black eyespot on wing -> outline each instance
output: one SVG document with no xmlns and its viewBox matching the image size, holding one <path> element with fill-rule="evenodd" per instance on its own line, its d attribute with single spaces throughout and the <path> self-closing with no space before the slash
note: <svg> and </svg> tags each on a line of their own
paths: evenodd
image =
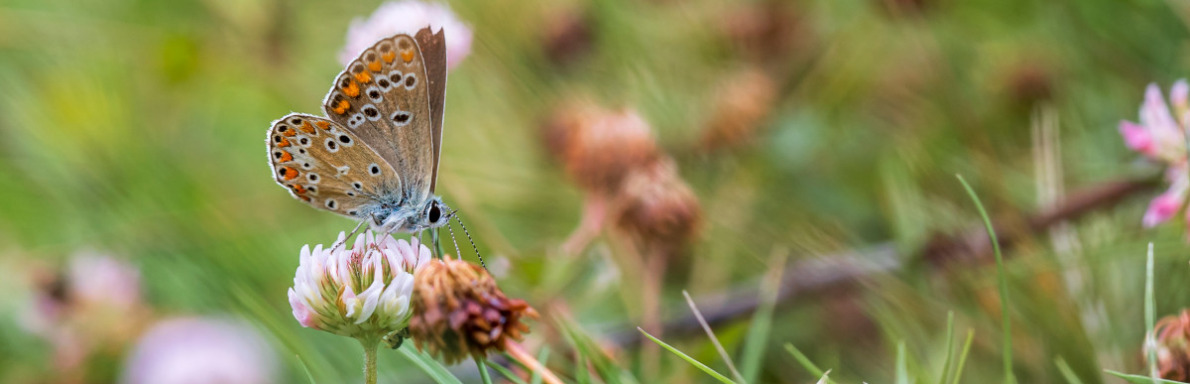
<svg viewBox="0 0 1190 384">
<path fill-rule="evenodd" d="M 379 175 L 381 171 L 378 165 L 374 164 L 372 164 L 369 168 L 370 175 L 371 174 L 375 176 L 375 175 Z"/>
<path fill-rule="evenodd" d="M 344 144 L 350 144 L 351 142 L 351 140 L 349 136 L 345 135 L 340 135 L 339 138 L 340 142 L 341 142 Z"/>
<path fill-rule="evenodd" d="M 301 145 L 307 145 L 309 142 L 308 138 L 302 137 L 299 141 Z"/>
<path fill-rule="evenodd" d="M 282 125 L 278 127 L 277 131 L 283 133 L 287 131 L 288 131 L 288 127 L 283 125 Z"/>
<path fill-rule="evenodd" d="M 358 190 L 362 190 L 362 184 L 359 182 L 353 182 L 352 184 L 353 188 L 357 189 Z"/>
<path fill-rule="evenodd" d="M 337 148 L 337 144 L 333 139 L 329 139 L 326 143 L 327 148 L 332 151 L 336 150 Z"/>
<path fill-rule="evenodd" d="M 406 88 L 411 88 L 415 85 L 417 80 L 415 76 L 411 72 L 404 80 L 404 84 Z"/>
<path fill-rule="evenodd" d="M 317 182 L 319 178 L 319 176 L 315 173 L 309 173 L 307 177 L 312 182 Z"/>
<path fill-rule="evenodd" d="M 380 92 L 377 90 L 373 90 L 369 92 L 368 96 L 372 99 L 379 99 L 380 97 Z"/>
<path fill-rule="evenodd" d="M 388 88 L 391 84 L 388 79 L 381 77 L 377 79 L 377 84 L 383 88 Z"/>
<path fill-rule="evenodd" d="M 362 111 L 366 116 L 370 118 L 372 117 L 376 117 L 379 113 L 377 109 L 373 107 L 369 106 L 362 108 Z"/>
<path fill-rule="evenodd" d="M 279 151 L 273 153 L 275 159 L 280 159 L 282 155 L 283 154 Z"/>
<path fill-rule="evenodd" d="M 348 215 L 353 216 L 357 216 L 358 214 L 358 212 L 354 210 L 350 211 L 347 211 Z"/>
<path fill-rule="evenodd" d="M 275 135 L 273 139 L 275 143 L 279 143 L 282 141 L 282 137 L 279 135 Z"/>
<path fill-rule="evenodd" d="M 337 207 L 337 204 L 335 200 L 331 199 L 327 199 L 325 204 L 327 208 L 334 209 Z"/>
<path fill-rule="evenodd" d="M 295 118 L 290 121 L 293 125 L 299 126 L 302 125 L 303 121 L 303 120 L 299 118 Z"/>
</svg>

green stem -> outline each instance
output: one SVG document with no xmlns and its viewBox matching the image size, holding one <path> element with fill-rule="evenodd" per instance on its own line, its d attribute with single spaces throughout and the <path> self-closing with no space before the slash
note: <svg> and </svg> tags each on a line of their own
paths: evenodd
<svg viewBox="0 0 1190 384">
<path fill-rule="evenodd" d="M 364 350 L 364 372 L 365 384 L 376 384 L 377 380 L 377 370 L 376 357 L 378 345 L 379 343 L 375 340 L 371 340 L 359 339 L 360 342 Z"/>
<path fill-rule="evenodd" d="M 475 361 L 483 383 L 486 384 L 492 384 L 485 362 L 486 359 L 481 357 L 474 357 L 474 361 Z"/>
</svg>

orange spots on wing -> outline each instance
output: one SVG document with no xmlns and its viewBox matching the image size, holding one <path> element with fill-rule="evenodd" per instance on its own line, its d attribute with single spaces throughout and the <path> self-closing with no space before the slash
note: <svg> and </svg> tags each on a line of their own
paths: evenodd
<svg viewBox="0 0 1190 384">
<path fill-rule="evenodd" d="M 313 126 L 307 121 L 300 127 L 301 130 L 305 132 L 310 134 L 314 134 L 315 130 Z M 326 123 L 320 121 L 317 123 Z"/>
<path fill-rule="evenodd" d="M 396 54 L 396 53 L 391 51 L 389 52 L 383 53 L 381 56 L 382 60 L 386 63 L 391 63 L 395 60 Z"/>
<path fill-rule="evenodd" d="M 346 113 L 350 106 L 350 103 L 345 100 L 340 100 L 337 105 L 332 108 L 332 111 L 337 114 L 342 115 Z"/>
<path fill-rule="evenodd" d="M 302 185 L 298 184 L 294 184 L 292 187 L 295 193 L 299 195 L 303 195 L 308 192 Z"/>
<path fill-rule="evenodd" d="M 278 160 L 278 161 L 283 163 L 284 162 L 292 161 L 293 160 L 293 156 L 289 153 L 285 151 L 281 151 L 281 156 Z"/>
<path fill-rule="evenodd" d="M 355 79 L 361 83 L 366 83 L 370 82 L 372 78 L 369 72 L 367 71 L 363 71 L 354 75 Z"/>
<path fill-rule="evenodd" d="M 351 81 L 348 86 L 341 88 L 344 94 L 348 96 L 353 98 L 358 96 L 360 92 L 359 85 L 355 81 Z"/>
<path fill-rule="evenodd" d="M 295 130 L 291 129 L 288 129 L 281 133 L 283 134 L 283 135 L 291 137 L 296 135 L 297 134 Z"/>
<path fill-rule="evenodd" d="M 285 180 L 291 180 L 299 176 L 299 172 L 295 168 L 289 167 L 282 167 L 278 172 L 281 177 Z"/>
<path fill-rule="evenodd" d="M 408 63 L 412 61 L 414 56 L 414 54 L 412 50 L 402 51 L 401 54 L 402 60 L 406 63 Z"/>
<path fill-rule="evenodd" d="M 286 138 L 282 137 L 280 142 L 277 143 L 277 147 L 287 147 L 291 145 L 291 144 Z"/>
<path fill-rule="evenodd" d="M 368 64 L 368 70 L 372 71 L 373 72 L 379 72 L 382 68 L 382 63 L 379 61 L 374 61 Z"/>
<path fill-rule="evenodd" d="M 318 127 L 324 130 L 328 130 L 329 128 L 329 123 L 325 121 L 318 121 L 316 123 Z"/>
</svg>

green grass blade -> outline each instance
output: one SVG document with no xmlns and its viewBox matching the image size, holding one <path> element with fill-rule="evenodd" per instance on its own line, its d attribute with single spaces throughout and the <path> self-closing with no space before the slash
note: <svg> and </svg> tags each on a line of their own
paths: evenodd
<svg viewBox="0 0 1190 384">
<path fill-rule="evenodd" d="M 967 357 L 973 340 L 974 331 L 969 328 L 966 339 L 958 360 L 955 371 L 954 378 L 952 382 L 954 384 L 959 384 L 965 363 Z"/>
<path fill-rule="evenodd" d="M 588 384 L 592 382 L 591 374 L 590 370 L 588 366 L 589 363 L 587 359 L 581 356 L 576 362 L 576 382 L 580 384 Z"/>
<path fill-rule="evenodd" d="M 484 363 L 489 367 L 496 371 L 500 374 L 507 380 L 513 383 L 518 384 L 526 384 L 526 382 L 519 377 L 514 374 L 502 365 L 494 363 L 490 361 L 485 360 Z"/>
<path fill-rule="evenodd" d="M 1055 364 L 1065 379 L 1068 384 L 1083 384 L 1083 383 L 1065 361 L 1061 356 L 1055 358 Z"/>
<path fill-rule="evenodd" d="M 760 302 L 754 315 L 746 337 L 741 360 L 741 372 L 745 383 L 754 383 L 760 371 L 769 339 L 771 329 L 773 313 L 787 253 L 784 249 L 777 248 L 772 251 L 769 261 L 770 267 L 760 288 Z"/>
<path fill-rule="evenodd" d="M 946 338 L 945 336 L 946 344 L 946 356 L 942 372 L 940 376 L 939 384 L 946 384 L 950 374 L 950 370 L 952 362 L 952 358 L 954 351 L 954 311 L 948 311 Z"/>
<path fill-rule="evenodd" d="M 310 384 L 317 384 L 306 362 L 302 359 L 300 355 L 295 355 L 307 378 Z"/>
<path fill-rule="evenodd" d="M 1130 383 L 1137 384 L 1149 384 L 1153 383 L 1168 384 L 1187 384 L 1183 382 L 1164 379 L 1139 375 L 1129 374 L 1111 370 L 1103 370 L 1107 373 L 1120 378 Z"/>
<path fill-rule="evenodd" d="M 550 352 L 549 347 L 547 346 L 542 346 L 537 357 L 542 366 L 546 366 Z M 533 371 L 530 377 L 530 384 L 541 384 L 543 379 L 539 373 L 535 371 Z"/>
<path fill-rule="evenodd" d="M 811 375 L 821 377 L 827 380 L 828 383 L 834 383 L 827 376 L 828 371 L 825 372 L 815 364 L 803 353 L 791 343 L 786 343 L 784 348 L 788 351 Z"/>
<path fill-rule="evenodd" d="M 448 383 L 453 384 L 463 384 L 458 379 L 439 363 L 423 352 L 419 351 L 415 351 L 410 347 L 405 347 L 397 350 L 401 355 L 413 363 L 437 383 L 444 384 Z"/>
<path fill-rule="evenodd" d="M 956 175 L 974 203 L 983 221 L 993 248 L 997 269 L 998 283 L 1001 302 L 1003 337 L 1003 361 L 1004 379 L 1006 383 L 1015 383 L 1012 364 L 1011 323 L 1007 276 L 1004 268 L 1002 255 L 994 228 L 986 211 L 976 193 L 961 175 Z"/>
<path fill-rule="evenodd" d="M 897 343 L 896 352 L 896 370 L 895 375 L 897 384 L 909 384 L 910 382 L 908 375 L 907 369 L 905 345 L 904 340 Z"/>
<path fill-rule="evenodd" d="M 1150 377 L 1154 378 L 1153 383 L 1157 383 L 1156 378 L 1159 377 L 1159 371 L 1157 365 L 1157 358 L 1155 334 L 1155 313 L 1154 280 L 1154 252 L 1153 243 L 1149 242 L 1148 247 L 1146 266 L 1145 293 L 1144 305 L 1146 330 L 1145 342 L 1145 346 L 1150 373 Z"/>
<path fill-rule="evenodd" d="M 484 384 L 492 384 L 491 378 L 487 369 L 486 358 L 480 357 L 474 357 L 473 360 L 475 361 L 478 372 L 481 378 L 481 382 Z"/>
<path fill-rule="evenodd" d="M 638 331 L 655 343 L 668 350 L 672 353 L 680 357 L 687 362 L 723 383 L 732 384 L 736 384 L 726 377 L 700 362 L 653 336 L 638 326 Z"/>
<path fill-rule="evenodd" d="M 816 383 L 817 384 L 826 384 L 830 382 L 829 377 L 830 370 L 826 371 Z"/>
</svg>

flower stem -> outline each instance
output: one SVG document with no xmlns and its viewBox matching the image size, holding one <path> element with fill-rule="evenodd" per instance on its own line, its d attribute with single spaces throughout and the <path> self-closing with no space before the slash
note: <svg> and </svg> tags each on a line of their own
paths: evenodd
<svg viewBox="0 0 1190 384">
<path fill-rule="evenodd" d="M 474 361 L 476 362 L 483 384 L 492 384 L 485 362 L 486 359 L 481 357 L 474 357 Z"/>
<path fill-rule="evenodd" d="M 365 384 L 376 384 L 377 380 L 377 370 L 376 357 L 378 345 L 379 343 L 375 340 L 370 340 L 360 339 L 360 342 L 364 350 L 364 374 Z"/>
</svg>

